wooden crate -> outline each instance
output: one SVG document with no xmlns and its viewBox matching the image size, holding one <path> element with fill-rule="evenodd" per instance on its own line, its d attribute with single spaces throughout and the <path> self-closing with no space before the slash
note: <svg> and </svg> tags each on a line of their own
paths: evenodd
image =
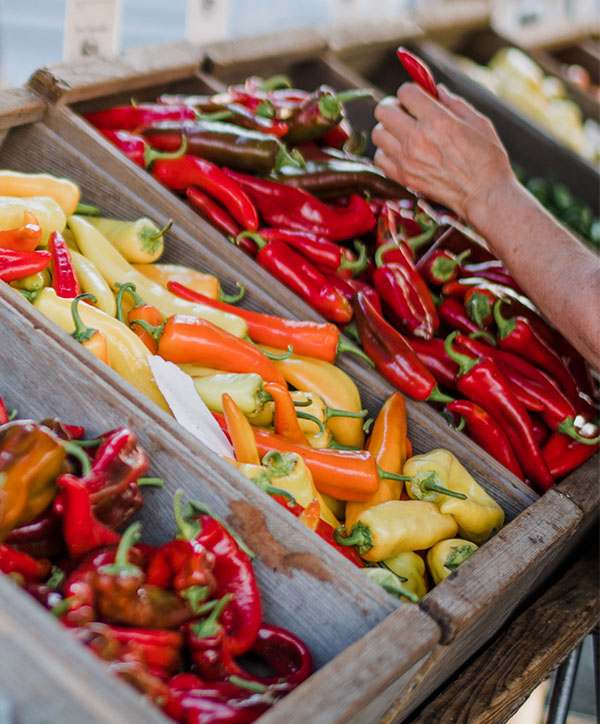
<svg viewBox="0 0 600 724">
<path fill-rule="evenodd" d="M 553 570 L 555 558 L 570 551 L 589 521 L 575 502 L 555 492 L 545 496 L 512 522 L 504 536 L 498 536 L 471 560 L 476 572 L 468 576 L 459 569 L 450 580 L 456 582 L 450 593 L 444 581 L 421 602 L 444 630 L 443 656 L 435 651 L 441 662 L 439 669 L 432 666 L 430 656 L 412 666 L 403 677 L 387 671 L 384 677 L 375 677 L 363 661 L 347 670 L 341 663 L 339 673 L 346 672 L 353 682 L 350 710 L 345 707 L 345 720 L 372 722 L 382 715 L 401 692 L 413 691 L 404 710 L 414 707 L 502 624 L 509 614 Z M 223 260 L 223 239 L 153 181 L 90 130 L 89 126 L 65 107 L 50 108 L 42 125 L 13 131 L 7 151 L 6 143 L 0 154 L 0 164 L 9 163 L 25 170 L 39 170 L 40 163 L 49 164 L 58 173 L 72 176 L 83 186 L 85 201 L 96 201 L 110 214 L 152 213 L 177 219 L 180 230 L 168 238 L 169 260 L 192 263 L 215 272 L 226 281 L 249 273 L 247 259 L 235 248 Z M 412 402 L 409 407 L 411 437 L 418 452 L 441 444 L 454 449 L 487 488 L 501 500 L 510 520 L 536 497 L 468 441 L 445 428 L 429 408 Z M 317 318 L 313 312 L 256 267 L 252 265 L 248 304 L 254 308 L 275 311 L 284 307 L 291 316 Z M 368 406 L 375 411 L 392 388 L 360 363 L 346 363 L 344 367 L 355 375 Z M 333 722 L 340 712 L 340 700 L 331 702 L 328 676 L 324 669 L 312 679 L 322 684 L 323 693 L 310 697 L 310 721 Z M 81 87 L 73 86 L 58 100 L 61 107 L 69 104 L 69 92 L 75 92 L 77 100 L 85 100 L 86 108 L 99 107 L 131 92 L 127 80 L 120 78 L 109 97 L 96 96 L 83 78 Z M 377 627 L 346 651 L 349 660 L 378 654 L 381 632 L 395 630 L 399 608 Z M 270 71 L 291 70 L 294 81 L 317 63 L 341 80 L 341 73 L 325 59 L 295 60 L 288 68 L 270 56 Z M 201 91 L 205 84 L 219 85 L 202 74 L 181 74 L 168 87 Z M 512 565 L 514 539 L 521 547 L 549 515 L 551 522 L 522 557 L 514 556 L 518 564 Z M 138 98 L 152 97 L 161 74 L 156 68 L 145 86 L 136 78 Z M 477 560 L 485 551 L 490 557 L 486 567 L 499 565 L 499 577 L 477 568 Z M 219 81 L 228 82 L 224 69 L 215 61 L 213 52 L 211 64 L 203 67 L 215 73 Z M 294 715 L 291 707 L 299 705 L 295 698 L 277 705 L 289 717 Z M 261 61 L 257 51 L 235 80 Z M 21 150 L 33 143 L 39 151 L 35 160 L 28 157 Z M 467 601 L 462 593 L 467 589 L 473 592 Z M 476 582 L 481 575 L 485 590 Z"/>
<path fill-rule="evenodd" d="M 546 132 L 539 126 L 467 76 L 458 66 L 453 54 L 457 53 L 468 56 L 480 63 L 486 63 L 496 50 L 512 42 L 502 37 L 489 27 L 478 27 L 448 32 L 433 25 L 424 39 L 416 38 L 407 45 L 428 63 L 437 81 L 445 83 L 449 89 L 464 97 L 492 120 L 513 162 L 522 167 L 528 177 L 539 176 L 564 183 L 578 199 L 586 202 L 598 216 L 600 205 L 600 179 L 597 169 L 592 164 Z M 410 79 L 396 59 L 395 48 L 400 42 L 407 44 L 404 37 L 379 46 L 380 54 L 368 53 L 368 64 L 348 37 L 348 46 L 340 46 L 337 52 L 363 73 L 368 83 L 380 89 L 385 94 L 394 95 L 399 85 Z M 596 117 L 596 104 L 585 97 L 581 106 L 587 116 Z M 581 100 L 581 95 L 575 89 L 572 94 L 574 101 Z"/>
</svg>

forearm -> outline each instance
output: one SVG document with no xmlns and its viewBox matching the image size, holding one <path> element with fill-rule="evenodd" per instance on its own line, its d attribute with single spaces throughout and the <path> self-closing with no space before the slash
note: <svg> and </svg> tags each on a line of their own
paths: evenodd
<svg viewBox="0 0 600 724">
<path fill-rule="evenodd" d="M 501 259 L 514 278 L 544 314 L 585 358 L 597 370 L 600 358 L 600 260 L 544 210 L 538 202 L 512 177 L 500 180 L 487 194 L 472 199 L 466 211 L 467 221 L 485 237 L 496 255 Z"/>
</svg>

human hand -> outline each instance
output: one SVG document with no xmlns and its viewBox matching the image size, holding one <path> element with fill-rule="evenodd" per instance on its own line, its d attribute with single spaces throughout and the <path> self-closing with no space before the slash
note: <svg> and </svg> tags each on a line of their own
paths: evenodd
<svg viewBox="0 0 600 724">
<path fill-rule="evenodd" d="M 491 122 L 461 98 L 451 93 L 442 85 L 438 86 L 439 102 L 413 83 L 405 83 L 398 89 L 397 100 L 391 97 L 383 99 L 375 109 L 375 117 L 379 122 L 372 132 L 373 143 L 378 147 L 375 157 L 376 164 L 390 177 L 402 184 L 446 205 L 468 221 L 474 214 L 474 206 L 490 197 L 495 187 L 513 177 L 508 157 Z"/>
</svg>

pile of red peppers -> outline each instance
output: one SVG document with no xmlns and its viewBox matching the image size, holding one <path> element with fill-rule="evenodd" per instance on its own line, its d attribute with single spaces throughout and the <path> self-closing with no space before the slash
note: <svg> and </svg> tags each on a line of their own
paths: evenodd
<svg viewBox="0 0 600 724">
<path fill-rule="evenodd" d="M 350 126 L 342 102 L 362 95 L 360 91 L 337 94 L 325 85 L 311 92 L 288 87 L 280 75 L 268 80 L 253 77 L 215 96 L 160 96 L 155 103 L 109 109 L 88 115 L 87 119 L 137 163 L 150 166 L 151 174 L 169 188 L 186 196 L 193 207 L 272 274 L 360 344 L 379 372 L 406 395 L 432 403 L 520 479 L 543 492 L 597 451 L 597 394 L 587 364 L 572 346 L 550 326 L 481 239 L 445 209 L 438 208 L 385 177 L 367 156 L 361 155 L 360 132 Z M 397 54 L 412 78 L 436 98 L 434 77 L 419 59 L 401 47 Z M 161 153 L 179 157 L 155 160 Z"/>
<path fill-rule="evenodd" d="M 7 531 L 0 545 L 0 572 L 9 575 L 48 609 L 119 676 L 144 693 L 176 721 L 188 724 L 207 722 L 238 724 L 252 721 L 312 673 L 312 658 L 305 644 L 287 630 L 263 622 L 260 596 L 247 548 L 201 503 L 189 502 L 181 509 L 183 490 L 176 491 L 174 502 L 176 535 L 159 547 L 140 542 L 142 523 L 132 523 L 121 535 L 118 531 L 143 507 L 140 486 L 161 483 L 158 479 L 141 477 L 148 471 L 148 461 L 133 432 L 125 427 L 112 430 L 94 440 L 83 440 L 84 429 L 52 419 L 39 423 L 10 419 L 0 399 L 0 471 L 4 490 L 0 508 L 0 533 L 3 521 L 26 521 Z M 14 496 L 16 474 L 22 475 L 31 475 L 31 496 L 54 489 L 50 504 L 29 520 L 25 503 Z M 246 653 L 261 661 L 261 674 L 253 673 L 239 661 Z M 51 454 L 59 456 L 54 474 L 43 477 Z M 44 440 L 44 458 L 33 443 L 40 438 Z"/>
</svg>

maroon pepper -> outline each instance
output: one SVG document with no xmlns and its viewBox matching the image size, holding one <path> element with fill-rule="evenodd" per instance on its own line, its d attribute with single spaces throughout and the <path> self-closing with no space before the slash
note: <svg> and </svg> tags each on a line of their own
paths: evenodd
<svg viewBox="0 0 600 724">
<path fill-rule="evenodd" d="M 333 241 L 341 241 L 361 236 L 375 227 L 375 219 L 368 204 L 362 197 L 355 195 L 350 196 L 347 206 L 329 206 L 307 192 L 287 185 L 238 173 L 224 168 L 224 173 L 239 184 L 255 203 L 262 218 L 272 226 L 307 231 L 327 237 Z"/>
<path fill-rule="evenodd" d="M 102 135 L 126 155 L 131 160 L 137 165 L 145 169 L 149 168 L 153 162 L 159 159 L 168 159 L 179 158 L 186 152 L 187 146 L 187 139 L 183 138 L 181 146 L 179 150 L 171 153 L 167 152 L 156 151 L 151 147 L 143 136 L 124 130 L 101 130 Z"/>
<path fill-rule="evenodd" d="M 488 356 L 473 357 L 456 351 L 451 344 L 459 332 L 454 331 L 445 340 L 446 351 L 449 357 L 458 364 L 460 369 L 456 379 L 457 390 L 489 413 L 498 423 L 508 438 L 523 472 L 541 490 L 548 490 L 554 483 L 535 440 L 533 430 L 525 409 L 513 394 L 507 382 L 492 359 Z"/>
<path fill-rule="evenodd" d="M 454 381 L 459 367 L 448 356 L 445 350 L 444 341 L 438 338 L 433 338 L 428 340 L 414 337 L 410 339 L 409 344 L 427 370 L 432 374 L 438 383 L 451 389 L 455 387 Z"/>
<path fill-rule="evenodd" d="M 51 506 L 31 521 L 22 526 L 12 529 L 3 541 L 15 549 L 37 558 L 44 557 L 56 556 L 64 552 L 65 546 L 62 537 L 62 525 L 61 516 L 57 514 Z"/>
<path fill-rule="evenodd" d="M 226 235 L 230 235 L 235 238 L 244 230 L 233 218 L 228 211 L 227 211 L 205 194 L 193 187 L 186 188 L 186 195 L 192 207 L 204 218 L 215 226 Z M 253 256 L 257 253 L 255 249 Z"/>
<path fill-rule="evenodd" d="M 299 295 L 328 320 L 339 323 L 344 324 L 350 321 L 352 317 L 352 309 L 345 297 L 337 291 L 324 275 L 302 256 L 281 241 L 266 241 L 260 235 L 244 232 L 236 238 L 236 244 L 245 239 L 250 239 L 260 248 L 256 258 L 258 263 Z"/>
<path fill-rule="evenodd" d="M 191 155 L 187 155 L 177 159 L 157 161 L 153 164 L 152 175 L 171 190 L 184 193 L 188 188 L 197 186 L 225 206 L 234 218 L 238 222 L 246 229 L 254 231 L 258 228 L 258 215 L 252 202 L 236 182 L 224 174 L 217 166 L 210 162 Z"/>
<path fill-rule="evenodd" d="M 550 434 L 550 430 L 539 416 L 539 415 L 530 411 L 529 415 L 536 440 L 537 444 L 541 448 L 548 438 Z"/>
<path fill-rule="evenodd" d="M 439 402 L 447 402 L 452 399 L 441 393 L 438 388 L 435 379 L 422 364 L 404 337 L 381 316 L 362 292 L 358 292 L 354 298 L 355 319 L 360 339 L 364 350 L 373 361 L 377 370 L 401 391 L 415 399 Z"/>
<path fill-rule="evenodd" d="M 195 120 L 198 116 L 197 112 L 188 105 L 164 105 L 156 103 L 143 103 L 136 105 L 115 107 L 105 110 L 88 114 L 84 116 L 92 125 L 101 130 L 116 130 L 139 131 L 157 122 L 171 120 Z"/>
<path fill-rule="evenodd" d="M 520 355 L 545 370 L 557 380 L 566 396 L 574 405 L 578 407 L 578 397 L 577 386 L 571 374 L 555 351 L 540 337 L 527 319 L 523 317 L 516 316 L 506 320 L 501 313 L 502 300 L 498 300 L 493 311 L 498 331 L 497 338 L 499 346 L 503 349 Z"/>
<path fill-rule="evenodd" d="M 520 479 L 525 479 L 508 438 L 501 428 L 487 412 L 470 400 L 454 400 L 446 405 L 447 409 L 463 417 L 470 437 L 493 457 Z"/>
</svg>

